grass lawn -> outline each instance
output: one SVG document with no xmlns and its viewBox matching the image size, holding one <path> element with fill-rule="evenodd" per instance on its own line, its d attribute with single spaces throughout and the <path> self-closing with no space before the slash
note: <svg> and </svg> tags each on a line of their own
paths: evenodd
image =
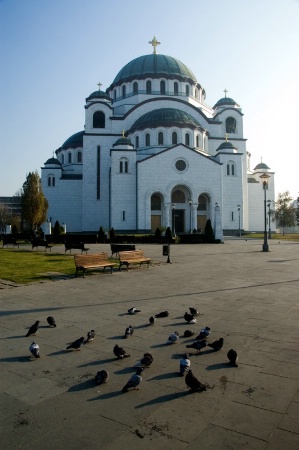
<svg viewBox="0 0 299 450">
<path fill-rule="evenodd" d="M 271 239 L 273 239 L 281 241 L 299 241 L 299 234 L 287 234 L 283 235 L 278 233 L 272 233 L 271 235 Z M 263 239 L 264 235 L 263 233 L 249 233 L 247 234 L 242 234 L 242 238 L 251 239 L 249 238 L 258 239 Z"/>
</svg>

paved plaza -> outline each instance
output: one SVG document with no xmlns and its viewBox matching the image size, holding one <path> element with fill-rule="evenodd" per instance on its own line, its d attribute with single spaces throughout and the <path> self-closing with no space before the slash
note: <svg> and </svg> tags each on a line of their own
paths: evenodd
<svg viewBox="0 0 299 450">
<path fill-rule="evenodd" d="M 270 241 L 270 252 L 262 253 L 262 240 L 230 240 L 218 245 L 172 245 L 169 265 L 160 245 L 137 245 L 154 261 L 150 267 L 137 267 L 112 273 L 90 272 L 83 278 L 52 276 L 52 280 L 19 287 L 1 280 L 0 293 L 1 372 L 0 377 L 1 420 L 0 440 L 2 449 L 84 450 L 89 448 L 111 450 L 141 449 L 232 450 L 299 450 L 299 243 Z M 179 360 L 193 339 L 183 337 L 184 330 L 191 329 L 197 334 L 205 325 L 211 328 L 209 343 L 223 336 L 225 345 L 218 353 L 206 348 L 199 354 L 190 351 L 191 369 L 200 381 L 210 386 L 203 393 L 189 393 L 184 378 L 178 376 Z M 140 390 L 122 393 L 122 388 L 134 372 L 134 364 L 148 351 L 153 354 L 154 361 L 150 368 L 144 370 Z M 67 351 L 66 346 L 92 329 L 96 331 L 95 340 L 76 351 Z M 188 325 L 182 316 L 191 307 L 198 307 L 197 324 Z M 118 361 L 112 352 L 115 344 L 124 345 L 131 357 Z M 95 374 L 104 368 L 111 374 L 107 384 L 97 385 L 94 380 Z M 41 359 L 31 360 L 28 348 L 34 339 L 40 346 Z M 232 348 L 238 351 L 238 368 L 227 365 L 227 351 Z M 153 326 L 149 325 L 149 317 L 164 310 L 169 310 L 169 317 L 158 319 Z M 40 320 L 40 329 L 35 337 L 25 337 L 28 329 L 36 320 Z M 176 330 L 181 336 L 177 344 L 165 346 L 168 336 Z M 110 250 L 106 244 L 90 244 L 90 253 Z M 134 334 L 128 339 L 122 339 L 128 325 L 134 326 Z M 50 315 L 54 316 L 58 328 L 49 328 L 46 319 Z M 142 311 L 131 317 L 127 311 L 132 306 Z M 63 251 L 62 247 L 53 247 L 52 252 Z"/>
</svg>

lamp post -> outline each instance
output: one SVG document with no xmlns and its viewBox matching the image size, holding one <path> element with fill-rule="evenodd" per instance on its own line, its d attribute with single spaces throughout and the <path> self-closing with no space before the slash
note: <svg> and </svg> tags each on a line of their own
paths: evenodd
<svg viewBox="0 0 299 450">
<path fill-rule="evenodd" d="M 239 237 L 241 237 L 241 233 L 240 220 L 240 211 L 241 207 L 242 206 L 238 205 L 238 221 L 239 233 Z"/>
<path fill-rule="evenodd" d="M 192 232 L 192 200 L 189 200 L 190 214 L 190 235 Z"/>
<path fill-rule="evenodd" d="M 269 224 L 268 235 L 268 239 L 271 239 L 271 212 L 272 212 L 270 208 L 271 204 L 271 200 L 268 200 L 267 204 L 268 206 L 268 218 Z"/>
<path fill-rule="evenodd" d="M 259 177 L 262 179 L 264 194 L 264 240 L 262 250 L 264 252 L 268 252 L 269 250 L 269 246 L 267 240 L 267 206 L 266 191 L 268 187 L 268 179 L 271 177 L 265 173 L 264 173 Z"/>
<path fill-rule="evenodd" d="M 175 238 L 175 206 L 173 203 L 172 207 L 173 217 L 173 232 Z"/>
</svg>

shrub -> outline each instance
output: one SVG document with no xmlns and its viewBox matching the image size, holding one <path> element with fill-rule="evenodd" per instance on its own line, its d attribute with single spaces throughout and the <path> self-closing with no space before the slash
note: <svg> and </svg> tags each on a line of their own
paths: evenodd
<svg viewBox="0 0 299 450">
<path fill-rule="evenodd" d="M 214 232 L 211 224 L 211 220 L 209 218 L 206 223 L 205 230 L 205 235 L 208 243 L 213 243 L 215 241 Z"/>
</svg>

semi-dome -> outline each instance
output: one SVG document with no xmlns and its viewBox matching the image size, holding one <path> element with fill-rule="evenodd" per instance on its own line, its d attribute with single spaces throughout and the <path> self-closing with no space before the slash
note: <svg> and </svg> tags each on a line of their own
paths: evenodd
<svg viewBox="0 0 299 450">
<path fill-rule="evenodd" d="M 65 141 L 61 147 L 61 149 L 65 150 L 70 148 L 74 148 L 83 147 L 83 136 L 85 133 L 85 131 L 84 130 L 74 134 Z"/>
<path fill-rule="evenodd" d="M 61 165 L 60 161 L 56 158 L 54 157 L 49 158 L 44 164 L 47 165 L 57 165 L 61 166 Z"/>
<path fill-rule="evenodd" d="M 113 145 L 113 147 L 116 146 L 120 145 L 127 146 L 128 146 L 128 145 L 133 147 L 133 145 L 130 139 L 125 137 L 121 137 L 123 138 L 119 138 Z"/>
<path fill-rule="evenodd" d="M 262 163 L 260 163 L 253 169 L 256 170 L 260 170 L 265 171 L 263 170 L 268 170 L 271 168 L 269 167 L 264 163 L 260 162 Z"/>
<path fill-rule="evenodd" d="M 184 64 L 180 61 L 170 56 L 155 53 L 152 54 L 141 56 L 131 61 L 120 70 L 109 89 L 122 83 L 131 81 L 134 79 L 157 78 L 177 79 L 181 81 L 187 81 L 195 85 L 197 82 L 196 78 L 192 71 Z"/>
<path fill-rule="evenodd" d="M 227 141 L 226 141 L 221 144 L 220 145 L 217 149 L 217 151 L 232 151 L 232 152 L 236 149 L 231 142 Z"/>
<path fill-rule="evenodd" d="M 104 92 L 100 90 L 99 90 L 90 94 L 86 99 L 86 101 L 89 101 L 93 99 L 103 99 L 112 101 L 108 93 Z"/>
<path fill-rule="evenodd" d="M 233 99 L 228 97 L 224 97 L 217 101 L 213 108 L 214 109 L 218 107 L 231 106 L 236 107 L 240 107 L 240 105 Z"/>
<path fill-rule="evenodd" d="M 162 108 L 151 111 L 147 113 L 142 116 L 134 123 L 129 131 L 131 133 L 138 130 L 142 130 L 146 128 L 169 127 L 173 127 L 173 126 L 190 128 L 194 129 L 201 128 L 200 123 L 193 117 L 189 114 L 181 110 L 172 108 Z"/>
</svg>

